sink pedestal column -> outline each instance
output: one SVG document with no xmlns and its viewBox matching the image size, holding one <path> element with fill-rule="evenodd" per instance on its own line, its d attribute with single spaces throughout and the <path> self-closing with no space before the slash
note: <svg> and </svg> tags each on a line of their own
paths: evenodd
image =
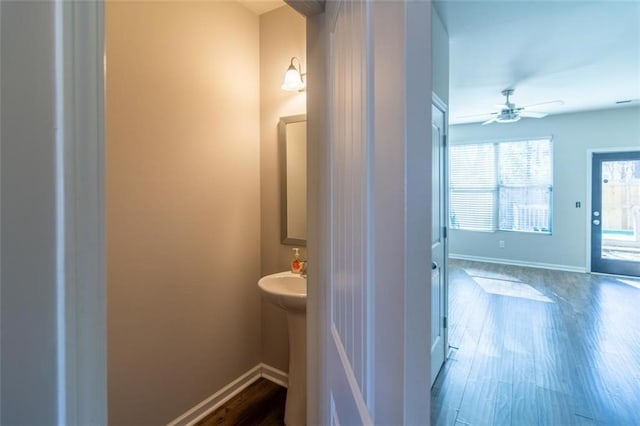
<svg viewBox="0 0 640 426">
<path fill-rule="evenodd" d="M 288 426 L 304 426 L 306 423 L 306 325 L 306 313 L 288 311 L 287 317 L 289 336 L 289 360 L 288 387 L 286 399 L 285 414 L 284 422 Z"/>
</svg>

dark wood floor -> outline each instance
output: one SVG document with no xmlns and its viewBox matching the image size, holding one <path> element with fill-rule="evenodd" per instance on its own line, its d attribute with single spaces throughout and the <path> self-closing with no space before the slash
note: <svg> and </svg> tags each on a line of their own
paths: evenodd
<svg viewBox="0 0 640 426">
<path fill-rule="evenodd" d="M 453 260 L 450 264 L 449 329 L 452 352 L 432 389 L 432 425 L 640 425 L 640 280 Z"/>
<path fill-rule="evenodd" d="M 284 425 L 284 413 L 287 389 L 263 378 L 260 378 L 222 406 L 197 423 L 196 426 L 267 426 Z"/>
</svg>

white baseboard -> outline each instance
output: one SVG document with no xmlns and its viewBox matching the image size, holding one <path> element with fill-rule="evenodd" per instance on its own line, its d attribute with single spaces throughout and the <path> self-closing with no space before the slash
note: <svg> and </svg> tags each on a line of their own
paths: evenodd
<svg viewBox="0 0 640 426">
<path fill-rule="evenodd" d="M 493 258 L 463 255 L 450 253 L 448 257 L 454 259 L 473 261 L 498 264 L 503 264 L 517 266 L 536 268 L 571 272 L 586 273 L 586 268 L 566 265 L 555 264 L 551 264 L 536 262 L 520 261 L 507 259 Z"/>
<path fill-rule="evenodd" d="M 260 363 L 212 395 L 166 425 L 169 426 L 192 426 L 235 396 L 261 377 L 262 377 L 282 386 L 287 387 L 288 381 L 288 374 L 263 363 Z"/>
</svg>

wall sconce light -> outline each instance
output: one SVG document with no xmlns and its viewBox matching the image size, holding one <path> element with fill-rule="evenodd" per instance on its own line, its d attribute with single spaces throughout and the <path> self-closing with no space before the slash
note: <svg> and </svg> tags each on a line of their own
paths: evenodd
<svg viewBox="0 0 640 426">
<path fill-rule="evenodd" d="M 285 74 L 283 82 L 281 88 L 286 91 L 304 91 L 305 87 L 305 83 L 303 79 L 306 74 L 301 73 L 301 65 L 300 60 L 296 57 L 292 57 L 290 64 Z M 298 64 L 298 68 L 296 68 L 294 64 L 294 60 L 297 60 Z"/>
</svg>

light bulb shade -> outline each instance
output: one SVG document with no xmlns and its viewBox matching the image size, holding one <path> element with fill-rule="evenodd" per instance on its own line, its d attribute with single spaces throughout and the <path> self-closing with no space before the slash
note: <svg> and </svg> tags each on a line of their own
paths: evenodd
<svg viewBox="0 0 640 426">
<path fill-rule="evenodd" d="M 288 68 L 285 75 L 281 88 L 286 91 L 300 91 L 304 89 L 305 85 L 300 72 L 292 63 Z"/>
</svg>

